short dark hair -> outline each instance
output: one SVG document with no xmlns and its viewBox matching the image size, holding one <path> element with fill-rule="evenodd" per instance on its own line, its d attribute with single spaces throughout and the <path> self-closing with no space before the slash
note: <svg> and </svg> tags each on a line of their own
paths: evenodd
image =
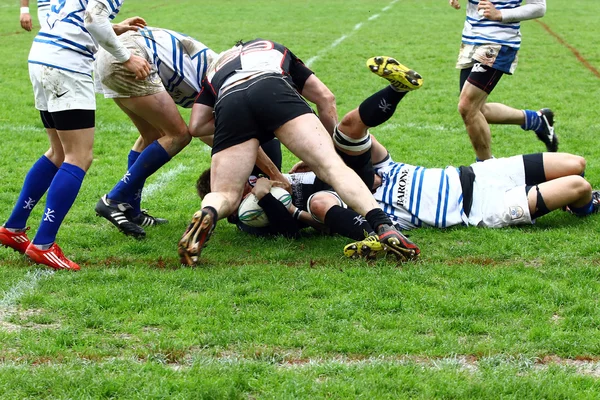
<svg viewBox="0 0 600 400">
<path fill-rule="evenodd" d="M 210 184 L 210 180 L 211 170 L 209 167 L 208 169 L 202 172 L 196 182 L 196 189 L 200 199 L 203 199 L 207 194 L 211 192 Z"/>
</svg>

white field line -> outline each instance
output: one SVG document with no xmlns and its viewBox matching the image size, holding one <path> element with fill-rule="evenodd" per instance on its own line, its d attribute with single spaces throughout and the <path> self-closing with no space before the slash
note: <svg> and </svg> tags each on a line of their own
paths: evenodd
<svg viewBox="0 0 600 400">
<path fill-rule="evenodd" d="M 16 313 L 16 306 L 19 300 L 26 294 L 36 288 L 39 282 L 49 276 L 53 275 L 54 271 L 43 269 L 39 269 L 32 272 L 28 272 L 24 278 L 15 284 L 2 294 L 4 295 L 0 300 L 0 328 L 1 330 L 6 320 Z"/>
<path fill-rule="evenodd" d="M 351 32 L 347 33 L 343 35 L 339 38 L 334 41 L 327 47 L 318 51 L 316 55 L 308 59 L 305 65 L 310 68 L 312 64 L 324 55 L 336 47 L 346 39 L 361 29 L 365 22 L 372 21 L 379 18 L 380 14 L 374 14 L 367 19 L 367 21 L 356 24 Z M 385 13 L 385 12 L 389 11 L 394 4 L 398 2 L 398 0 L 393 0 L 380 11 Z"/>
<path fill-rule="evenodd" d="M 144 187 L 143 192 L 143 198 L 146 199 L 160 193 L 170 182 L 171 180 L 179 174 L 190 169 L 190 167 L 182 164 L 178 164 L 172 169 L 161 172 L 157 177 L 155 181 L 148 185 Z"/>
<path fill-rule="evenodd" d="M 235 366 L 253 364 L 267 364 L 272 365 L 281 370 L 302 370 L 326 367 L 359 368 L 385 366 L 417 366 L 425 370 L 433 370 L 454 369 L 474 375 L 490 368 L 499 369 L 505 368 L 518 370 L 520 374 L 544 372 L 551 367 L 558 367 L 565 371 L 600 379 L 600 362 L 596 361 L 565 359 L 557 357 L 551 357 L 547 359 L 511 357 L 499 355 L 474 359 L 468 356 L 458 355 L 441 358 L 430 358 L 423 356 L 384 356 L 355 359 L 344 356 L 336 356 L 328 358 L 317 358 L 281 360 L 255 359 L 249 358 L 241 354 L 230 354 L 219 356 L 192 353 L 187 355 L 182 361 L 177 363 L 169 362 L 164 354 L 151 354 L 146 359 L 133 356 L 125 356 L 109 357 L 93 364 L 97 366 L 128 362 L 141 365 L 149 362 L 162 364 L 174 371 L 185 371 L 194 366 L 210 365 L 229 366 Z M 31 363 L 19 361 L 1 361 L 0 368 L 18 368 L 31 369 Z M 48 366 L 59 367 L 65 364 L 50 362 L 35 365 L 39 366 Z M 81 364 L 90 364 L 88 359 L 80 359 Z"/>
</svg>

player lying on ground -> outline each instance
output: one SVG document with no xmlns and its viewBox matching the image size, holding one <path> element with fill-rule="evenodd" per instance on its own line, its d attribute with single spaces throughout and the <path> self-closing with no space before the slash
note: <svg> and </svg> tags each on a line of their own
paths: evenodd
<svg viewBox="0 0 600 400">
<path fill-rule="evenodd" d="M 57 269 L 79 270 L 80 266 L 67 258 L 55 241 L 58 230 L 76 198 L 86 173 L 92 162 L 96 104 L 92 75 L 94 55 L 100 46 L 107 49 L 122 65 L 139 79 L 144 79 L 150 73 L 150 66 L 146 60 L 132 53 L 120 43 L 116 36 L 130 30 L 136 30 L 146 25 L 145 21 L 138 17 L 130 18 L 119 24 L 111 25 L 110 20 L 116 16 L 123 2 L 119 0 L 62 0 L 51 2 L 51 9 L 47 19 L 48 25 L 42 27 L 34 40 L 29 56 L 29 72 L 34 91 L 35 103 L 49 138 L 50 148 L 31 168 L 26 177 L 18 199 L 9 218 L 0 230 L 0 243 L 25 254 L 35 262 Z M 46 205 L 40 226 L 31 244 L 26 234 L 27 221 L 32 210 L 47 190 Z"/>
<path fill-rule="evenodd" d="M 313 168 L 317 176 L 334 187 L 346 203 L 366 218 L 378 233 L 378 240 L 407 258 L 416 258 L 419 253 L 418 247 L 404 237 L 392 224 L 388 216 L 379 209 L 369 190 L 356 174 L 336 154 L 329 133 L 333 131 L 337 118 L 334 97 L 326 86 L 285 46 L 266 40 L 257 39 L 246 43 L 240 43 L 222 54 L 210 67 L 197 100 L 193 108 L 190 129 L 196 137 L 214 134 L 211 169 L 211 192 L 204 197 L 201 210 L 196 213 L 179 243 L 179 253 L 183 264 L 195 264 L 218 219 L 225 218 L 237 210 L 244 187 L 255 161 L 259 144 L 276 137 L 297 156 Z M 317 105 L 318 118 L 300 94 Z M 407 84 L 420 85 L 416 78 L 411 76 L 413 84 L 404 77 Z"/>
<path fill-rule="evenodd" d="M 390 118 L 402 97 L 396 96 L 388 87 L 368 98 L 356 109 L 346 114 L 337 128 L 337 134 L 346 140 L 346 152 L 354 146 L 355 150 L 345 159 L 364 176 L 369 169 L 375 197 L 380 207 L 403 229 L 430 226 L 441 228 L 456 225 L 473 225 L 498 228 L 511 225 L 532 223 L 534 219 L 554 210 L 567 206 L 575 215 L 586 215 L 596 212 L 600 206 L 600 196 L 582 176 L 585 169 L 585 161 L 582 157 L 563 153 L 543 153 L 490 160 L 467 167 L 428 168 L 393 162 L 387 150 L 369 134 L 368 129 L 382 124 Z M 325 190 L 312 173 L 288 174 L 293 187 L 293 206 L 309 212 L 313 220 L 322 223 L 333 233 L 338 233 L 359 241 L 345 247 L 345 255 L 372 257 L 387 249 L 371 239 L 362 240 L 366 234 L 372 234 L 373 228 L 357 213 L 344 207 L 336 193 Z M 298 223 L 288 215 L 296 210 L 292 208 L 288 210 L 268 193 L 270 186 L 262 181 L 260 190 L 253 189 L 271 221 L 277 221 L 275 225 L 262 229 L 240 227 L 252 233 L 281 233 L 291 237 L 301 228 L 307 226 Z M 206 182 L 207 174 L 203 174 L 196 185 L 201 196 L 208 188 Z M 376 106 L 383 101 L 391 106 L 390 110 Z M 336 140 L 336 147 L 340 148 L 340 141 Z"/>
</svg>

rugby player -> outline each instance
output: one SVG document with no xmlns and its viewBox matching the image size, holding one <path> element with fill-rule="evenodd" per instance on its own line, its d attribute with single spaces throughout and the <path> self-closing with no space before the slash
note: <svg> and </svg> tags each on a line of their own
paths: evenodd
<svg viewBox="0 0 600 400">
<path fill-rule="evenodd" d="M 96 73 L 100 88 L 106 98 L 111 98 L 128 116 L 137 128 L 141 136 L 128 154 L 128 170 L 112 190 L 98 201 L 95 208 L 97 214 L 105 218 L 124 233 L 138 238 L 146 235 L 143 227 L 166 223 L 165 219 L 153 217 L 141 209 L 142 190 L 147 178 L 182 150 L 192 140 L 187 127 L 176 106 L 189 108 L 193 105 L 208 66 L 216 54 L 204 44 L 190 37 L 167 29 L 145 27 L 136 31 L 127 32 L 119 37 L 120 43 L 133 54 L 145 59 L 152 66 L 149 77 L 141 81 L 109 52 L 101 49 L 97 55 Z"/>
<path fill-rule="evenodd" d="M 346 114 L 336 129 L 336 133 L 343 134 L 348 142 L 363 143 L 361 150 L 335 142 L 338 150 L 349 154 L 345 159 L 363 177 L 372 176 L 368 182 L 380 207 L 400 229 L 405 230 L 426 226 L 441 228 L 457 225 L 472 225 L 494 228 L 533 223 L 536 219 L 554 210 L 567 207 L 573 214 L 583 216 L 598 212 L 600 208 L 600 192 L 593 191 L 589 183 L 582 177 L 585 169 L 585 158 L 565 153 L 541 153 L 489 160 L 466 167 L 428 168 L 393 162 L 387 150 L 369 133 L 368 129 L 382 124 L 389 119 L 403 97 L 398 96 L 388 87 L 365 100 L 359 107 Z M 238 222 L 240 229 L 254 234 L 277 233 L 295 237 L 299 229 L 317 223 L 332 233 L 337 233 L 358 241 L 345 247 L 345 255 L 352 257 L 374 257 L 387 250 L 372 237 L 375 231 L 365 219 L 345 205 L 337 194 L 326 187 L 310 172 L 287 174 L 292 186 L 293 205 L 289 210 L 268 193 L 271 186 L 262 181 L 260 190 L 253 189 L 270 220 L 277 223 L 267 228 L 249 228 Z M 197 183 L 198 195 L 203 196 L 209 186 L 205 181 L 208 177 L 206 173 L 201 175 Z M 382 103 L 389 104 L 389 109 L 377 106 Z M 308 214 L 313 221 L 306 221 Z"/>
<path fill-rule="evenodd" d="M 29 0 L 20 0 L 20 23 L 22 28 L 27 31 L 32 31 L 33 27 L 32 19 L 30 13 L 29 4 Z M 43 26 L 47 25 L 47 17 L 50 11 L 50 0 L 37 0 L 37 10 L 38 20 L 40 28 Z"/>
<path fill-rule="evenodd" d="M 267 141 L 275 136 L 298 157 L 312 167 L 319 178 L 330 184 L 351 207 L 365 217 L 378 233 L 378 240 L 403 257 L 410 259 L 416 258 L 420 251 L 416 245 L 404 237 L 392 224 L 388 216 L 379 209 L 369 190 L 356 174 L 336 155 L 330 135 L 337 121 L 335 100 L 330 90 L 285 46 L 268 40 L 256 39 L 245 43 L 239 43 L 231 49 L 220 54 L 210 67 L 192 111 L 190 130 L 194 136 L 214 136 L 211 169 L 211 192 L 204 197 L 201 210 L 195 213 L 191 223 L 179 243 L 179 253 L 183 264 L 195 264 L 218 219 L 230 216 L 237 208 L 246 182 L 254 164 L 259 143 Z M 405 85 L 420 86 L 414 71 L 404 70 L 396 76 Z M 317 105 L 318 118 L 301 95 Z"/>
<path fill-rule="evenodd" d="M 538 111 L 530 110 L 518 110 L 500 103 L 487 103 L 488 97 L 504 74 L 513 74 L 517 65 L 517 54 L 521 44 L 520 21 L 544 17 L 546 9 L 546 0 L 528 0 L 526 5 L 523 0 L 510 1 L 482 0 L 480 1 L 467 1 L 466 19 L 462 35 L 462 42 L 456 66 L 460 71 L 460 97 L 458 107 L 478 160 L 485 160 L 492 157 L 490 124 L 511 124 L 520 125 L 523 130 L 533 130 L 537 136 L 546 146 L 547 152 L 556 152 L 558 148 L 558 140 L 554 130 L 554 114 L 548 107 Z M 460 8 L 459 0 L 449 0 L 449 4 L 456 9 Z"/>
<path fill-rule="evenodd" d="M 110 21 L 118 14 L 123 0 L 61 0 L 51 2 L 51 8 L 47 18 L 48 26 L 43 26 L 35 38 L 29 56 L 29 70 L 35 97 L 35 105 L 38 109 L 49 138 L 50 148 L 29 170 L 12 213 L 0 231 L 0 243 L 25 254 L 35 262 L 57 269 L 79 270 L 80 266 L 67 258 L 55 241 L 58 229 L 76 198 L 87 170 L 91 166 L 95 119 L 95 96 L 92 75 L 94 55 L 99 46 L 103 47 L 139 79 L 145 79 L 151 71 L 147 60 L 133 54 L 117 40 L 117 35 L 145 26 L 145 21 L 138 17 L 129 18 L 119 24 L 112 25 Z M 31 211 L 47 190 L 47 199 L 41 223 L 31 243 L 26 234 L 26 227 Z"/>
</svg>

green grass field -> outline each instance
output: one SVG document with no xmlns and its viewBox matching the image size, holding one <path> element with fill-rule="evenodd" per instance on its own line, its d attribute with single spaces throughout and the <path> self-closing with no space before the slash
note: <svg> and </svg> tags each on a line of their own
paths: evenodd
<svg viewBox="0 0 600 400">
<path fill-rule="evenodd" d="M 95 216 L 94 204 L 125 173 L 127 152 L 137 136 L 132 124 L 112 102 L 98 97 L 95 161 L 57 239 L 67 255 L 83 266 L 79 273 L 51 272 L 2 247 L 0 251 L 0 399 L 49 398 L 432 398 L 597 399 L 600 395 L 600 251 L 598 237 L 600 217 L 578 219 L 559 211 L 528 227 L 499 230 L 468 228 L 414 230 L 410 237 L 422 247 L 421 261 L 400 266 L 384 260 L 373 263 L 343 259 L 342 249 L 347 239 L 309 234 L 299 240 L 250 238 L 221 221 L 203 255 L 200 268 L 180 268 L 175 246 L 199 202 L 193 189 L 196 176 L 210 164 L 208 149 L 197 140 L 148 180 L 143 205 L 171 223 L 149 230 L 144 242 L 124 237 L 106 221 Z M 220 52 L 238 40 L 262 37 L 285 43 L 335 92 L 340 116 L 385 84 L 363 66 L 367 57 L 389 54 L 423 74 L 425 86 L 405 99 L 389 124 L 373 132 L 398 161 L 427 166 L 471 164 L 475 157 L 457 110 L 458 73 L 454 68 L 465 12 L 451 9 L 445 0 L 202 0 L 126 0 L 119 19 L 140 14 L 152 25 L 186 32 Z M 489 99 L 520 108 L 551 107 L 555 110 L 561 150 L 587 157 L 587 177 L 594 187 L 600 187 L 600 146 L 596 145 L 600 94 L 598 38 L 599 3 L 587 0 L 550 0 L 543 22 L 589 62 L 590 69 L 536 21 L 522 23 L 523 45 L 516 75 L 503 79 Z M 46 136 L 34 106 L 27 68 L 27 55 L 34 36 L 19 29 L 17 0 L 0 0 L 0 223 L 7 219 L 27 171 L 48 146 Z M 496 157 L 541 151 L 544 147 L 533 134 L 512 126 L 493 126 L 493 152 Z M 30 219 L 32 238 L 43 213 L 39 206 Z M 283 166 L 291 167 L 296 160 L 286 153 Z"/>
</svg>

